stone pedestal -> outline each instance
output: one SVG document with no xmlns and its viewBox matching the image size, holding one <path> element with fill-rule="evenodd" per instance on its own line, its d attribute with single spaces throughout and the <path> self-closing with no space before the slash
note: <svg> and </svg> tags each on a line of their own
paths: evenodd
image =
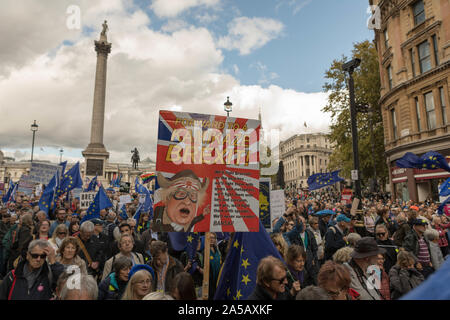
<svg viewBox="0 0 450 320">
<path fill-rule="evenodd" d="M 130 190 L 133 190 L 131 191 L 135 192 L 135 183 L 136 177 L 138 177 L 143 174 L 143 171 L 132 169 L 129 172 Z"/>
</svg>

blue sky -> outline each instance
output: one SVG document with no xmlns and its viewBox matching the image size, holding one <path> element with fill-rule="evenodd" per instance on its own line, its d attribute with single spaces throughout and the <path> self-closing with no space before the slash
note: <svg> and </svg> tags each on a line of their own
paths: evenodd
<svg viewBox="0 0 450 320">
<path fill-rule="evenodd" d="M 374 39 L 373 31 L 367 28 L 369 1 L 353 0 L 78 0 L 43 1 L 25 0 L 3 0 L 0 15 L 0 38 L 10 45 L 0 47 L 0 113 L 5 116 L 0 120 L 0 149 L 17 160 L 29 160 L 31 151 L 31 132 L 29 126 L 35 119 L 40 126 L 36 138 L 35 156 L 43 160 L 59 161 L 59 147 L 64 147 L 64 156 L 73 161 L 82 160 L 81 152 L 89 144 L 96 58 L 93 40 L 98 39 L 104 19 L 109 21 L 108 41 L 112 41 L 112 49 L 108 59 L 104 141 L 112 162 L 128 162 L 131 148 L 138 147 L 143 158 L 155 159 L 157 122 L 159 109 L 223 115 L 223 105 L 228 95 L 233 104 L 232 116 L 257 120 L 260 109 L 264 128 L 268 130 L 278 130 L 282 141 L 297 133 L 329 131 L 330 116 L 320 111 L 327 103 L 327 94 L 323 92 L 324 74 L 334 60 L 344 55 L 350 57 L 354 42 Z M 80 29 L 67 29 L 68 7 L 74 5 L 80 8 Z M 35 12 L 41 12 L 40 19 L 35 18 Z"/>
<path fill-rule="evenodd" d="M 223 2 L 224 11 L 217 13 L 218 20 L 211 24 L 207 25 L 208 29 L 212 30 L 218 35 L 225 35 L 227 26 L 238 14 L 249 17 L 262 17 L 275 19 L 283 23 L 284 27 L 281 36 L 269 42 L 262 47 L 247 55 L 242 55 L 236 50 L 229 51 L 224 50 L 225 59 L 223 63 L 223 68 L 232 71 L 235 64 L 239 69 L 238 77 L 242 84 L 247 85 L 260 84 L 267 87 L 268 83 L 263 81 L 265 76 L 271 80 L 269 84 L 275 84 L 288 89 L 292 89 L 303 92 L 320 92 L 324 83 L 323 75 L 332 63 L 333 59 L 340 58 L 342 54 L 350 57 L 354 42 L 374 39 L 373 31 L 367 28 L 367 20 L 369 16 L 366 12 L 368 6 L 368 1 L 354 0 L 244 0 L 237 1 L 227 0 Z M 179 15 L 194 25 L 205 26 L 204 24 L 195 19 L 196 15 L 211 11 L 202 7 L 191 9 Z M 148 9 L 148 1 L 134 1 L 145 9 L 152 21 L 152 26 L 156 28 L 161 27 L 168 19 L 156 17 L 153 11 Z M 270 78 L 270 73 L 275 73 L 277 77 Z M 264 73 L 259 66 L 266 66 Z"/>
</svg>

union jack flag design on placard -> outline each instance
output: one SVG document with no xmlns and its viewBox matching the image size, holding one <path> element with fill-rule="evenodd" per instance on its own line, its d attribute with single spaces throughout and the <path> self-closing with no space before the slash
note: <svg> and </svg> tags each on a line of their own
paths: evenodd
<svg viewBox="0 0 450 320">
<path fill-rule="evenodd" d="M 259 140 L 260 120 L 255 120 L 214 115 L 166 111 L 160 111 L 158 133 L 157 159 L 156 163 L 157 179 L 154 207 L 154 226 L 165 226 L 169 228 L 160 231 L 210 232 L 259 232 Z M 186 206 L 193 203 L 197 205 L 194 221 L 185 223 L 183 219 L 178 220 L 167 206 L 169 202 L 168 198 L 186 202 Z M 181 216 L 186 217 L 192 212 L 184 207 Z M 168 196 L 165 187 L 170 191 Z M 162 199 L 163 194 L 166 198 Z"/>
</svg>

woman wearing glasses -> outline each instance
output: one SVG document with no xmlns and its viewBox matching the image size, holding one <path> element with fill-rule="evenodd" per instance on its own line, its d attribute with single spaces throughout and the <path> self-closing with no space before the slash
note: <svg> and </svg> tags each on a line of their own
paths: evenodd
<svg viewBox="0 0 450 320">
<path fill-rule="evenodd" d="M 52 296 L 52 292 L 58 278 L 64 270 L 64 267 L 55 260 L 55 252 L 51 246 L 50 247 L 47 240 L 39 240 L 30 241 L 27 252 L 26 259 L 20 262 L 16 268 L 7 274 L 0 285 L 0 300 L 49 300 Z M 49 270 L 51 270 L 51 276 L 49 276 Z"/>
<path fill-rule="evenodd" d="M 68 235 L 68 227 L 64 224 L 59 224 L 55 229 L 52 235 L 51 239 L 49 239 L 49 243 L 52 248 L 57 252 L 63 241 Z"/>
<path fill-rule="evenodd" d="M 69 266 L 73 265 L 77 267 L 81 274 L 87 274 L 86 262 L 77 255 L 80 249 L 76 238 L 72 237 L 66 237 L 63 241 L 59 249 L 59 253 L 56 258 L 56 261 L 60 262 L 65 268 L 66 271 Z"/>
<path fill-rule="evenodd" d="M 141 300 L 148 294 L 152 291 L 152 281 L 153 279 L 151 273 L 145 269 L 141 269 L 132 274 L 130 278 L 124 293 L 121 300 Z"/>
</svg>

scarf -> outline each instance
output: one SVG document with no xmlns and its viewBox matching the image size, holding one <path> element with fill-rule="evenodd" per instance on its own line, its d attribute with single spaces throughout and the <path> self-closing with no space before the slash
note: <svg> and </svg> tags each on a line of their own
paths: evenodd
<svg viewBox="0 0 450 320">
<path fill-rule="evenodd" d="M 33 286 L 41 271 L 43 267 L 42 265 L 39 269 L 31 270 L 29 270 L 29 266 L 28 262 L 24 265 L 23 274 L 27 281 L 28 286 L 28 290 L 30 290 Z"/>
</svg>

